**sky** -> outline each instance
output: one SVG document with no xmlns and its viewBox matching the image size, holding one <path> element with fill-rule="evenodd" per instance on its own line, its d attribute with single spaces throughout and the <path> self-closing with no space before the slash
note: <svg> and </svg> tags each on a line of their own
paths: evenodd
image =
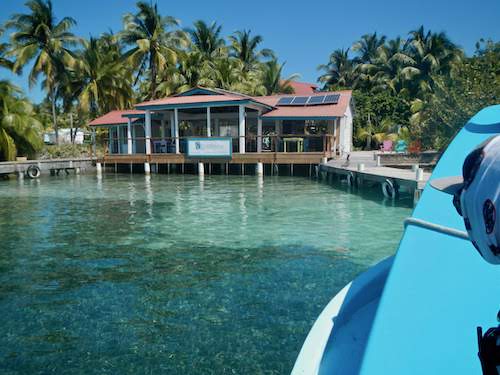
<svg viewBox="0 0 500 375">
<path fill-rule="evenodd" d="M 290 0 L 286 1 L 270 0 L 265 1 L 189 0 L 177 1 L 157 0 L 161 14 L 173 16 L 181 21 L 181 27 L 190 27 L 195 20 L 215 21 L 223 25 L 223 35 L 228 35 L 237 30 L 248 29 L 264 38 L 263 47 L 273 49 L 281 61 L 286 63 L 284 71 L 286 77 L 297 72 L 301 77 L 300 81 L 315 82 L 319 75 L 317 66 L 328 61 L 329 54 L 336 49 L 349 47 L 364 34 L 375 32 L 392 37 L 407 36 L 408 32 L 422 25 L 433 31 L 445 31 L 450 38 L 470 55 L 474 52 L 476 42 L 482 38 L 500 41 L 500 0 L 477 0 L 473 1 L 455 0 L 387 0 L 383 1 L 363 0 L 352 1 L 326 0 L 302 1 Z M 58 19 L 68 15 L 78 22 L 73 32 L 81 37 L 98 36 L 102 33 L 111 30 L 115 32 L 121 31 L 123 14 L 135 11 L 135 0 L 53 0 L 53 8 Z M 0 79 L 9 79 L 24 89 L 28 97 L 38 103 L 44 96 L 38 85 L 30 90 L 28 86 L 26 68 L 23 76 L 14 76 L 2 68 L 0 72 Z M 24 0 L 0 0 L 0 25 L 14 13 L 25 12 Z"/>
</svg>

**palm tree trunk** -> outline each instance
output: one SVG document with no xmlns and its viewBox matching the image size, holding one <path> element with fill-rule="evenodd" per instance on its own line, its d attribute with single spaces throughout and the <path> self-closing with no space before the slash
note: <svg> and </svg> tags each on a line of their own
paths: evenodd
<svg viewBox="0 0 500 375">
<path fill-rule="evenodd" d="M 150 58 L 150 81 L 151 79 L 150 88 L 150 99 L 154 99 L 156 90 L 156 85 L 157 69 L 156 65 L 154 62 L 154 53 L 151 53 Z"/>
<path fill-rule="evenodd" d="M 54 88 L 50 91 L 52 91 L 51 96 L 52 113 L 53 121 L 53 125 L 55 133 L 55 141 L 56 145 L 59 145 L 59 136 L 57 123 L 56 106 L 55 88 Z"/>
<path fill-rule="evenodd" d="M 368 113 L 368 125 L 366 143 L 366 150 L 371 150 L 372 133 L 372 129 L 371 118 L 370 113 Z"/>
<path fill-rule="evenodd" d="M 69 114 L 69 137 L 71 141 L 72 144 L 75 144 L 75 140 L 76 134 L 77 133 L 73 134 L 73 114 L 71 111 Z"/>
</svg>

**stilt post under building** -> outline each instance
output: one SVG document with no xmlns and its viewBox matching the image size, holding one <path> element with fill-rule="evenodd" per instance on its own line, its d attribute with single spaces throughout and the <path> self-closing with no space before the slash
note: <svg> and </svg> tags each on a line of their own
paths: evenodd
<svg viewBox="0 0 500 375">
<path fill-rule="evenodd" d="M 256 165 L 256 175 L 259 176 L 263 176 L 264 172 L 263 168 L 263 164 L 262 162 L 258 162 Z"/>
</svg>

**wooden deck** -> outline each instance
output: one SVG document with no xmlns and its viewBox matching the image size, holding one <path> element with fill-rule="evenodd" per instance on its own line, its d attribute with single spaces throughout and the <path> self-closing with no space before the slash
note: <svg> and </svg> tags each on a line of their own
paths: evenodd
<svg viewBox="0 0 500 375">
<path fill-rule="evenodd" d="M 237 153 L 233 154 L 231 159 L 221 158 L 189 158 L 184 154 L 178 154 L 170 153 L 145 155 L 147 154 L 110 154 L 106 155 L 98 161 L 102 163 L 117 164 L 137 164 L 149 162 L 149 163 L 168 164 L 185 164 L 202 162 L 206 163 L 221 164 L 254 164 L 258 163 L 269 164 L 320 164 L 323 158 L 331 158 L 333 153 L 317 152 L 304 152 L 300 153 L 294 152 L 262 152 L 260 153 L 249 153 L 241 154 Z"/>
<path fill-rule="evenodd" d="M 0 174 L 10 174 L 17 173 L 23 175 L 25 174 L 29 167 L 33 165 L 38 167 L 42 173 L 47 171 L 54 172 L 62 170 L 77 170 L 75 169 L 83 170 L 91 168 L 95 159 L 91 158 L 71 158 L 69 159 L 55 159 L 39 160 L 17 161 L 0 162 Z"/>
<path fill-rule="evenodd" d="M 423 172 L 423 179 L 417 181 L 416 172 L 410 169 L 405 169 L 386 167 L 367 167 L 362 171 L 358 171 L 357 166 L 350 166 L 340 167 L 326 164 L 321 166 L 321 171 L 329 172 L 341 175 L 346 175 L 351 172 L 359 176 L 364 180 L 383 182 L 387 179 L 395 180 L 399 186 L 406 186 L 415 189 L 422 190 L 425 186 L 430 177 L 431 173 Z"/>
<path fill-rule="evenodd" d="M 352 174 L 359 186 L 367 181 L 383 184 L 388 180 L 398 187 L 404 187 L 409 191 L 413 192 L 415 201 L 418 200 L 422 191 L 425 187 L 432 173 L 419 171 L 420 173 L 412 169 L 407 169 L 377 166 L 372 153 L 362 152 L 354 152 L 350 154 L 350 160 L 342 159 L 331 160 L 327 163 L 320 166 L 320 171 L 329 177 L 334 175 L 347 176 Z M 360 171 L 360 164 L 364 165 Z"/>
</svg>

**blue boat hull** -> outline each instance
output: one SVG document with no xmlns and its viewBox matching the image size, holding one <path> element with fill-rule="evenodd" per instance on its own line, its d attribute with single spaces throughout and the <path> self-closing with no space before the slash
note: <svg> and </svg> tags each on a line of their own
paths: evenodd
<svg viewBox="0 0 500 375">
<path fill-rule="evenodd" d="M 301 373 L 374 374 L 482 374 L 477 354 L 476 326 L 490 327 L 496 325 L 496 315 L 500 305 L 500 267 L 491 265 L 482 259 L 468 240 L 410 223 L 406 228 L 392 266 L 381 290 L 374 319 L 366 334 L 367 340 L 358 343 L 364 348 L 354 359 L 344 355 L 343 360 L 335 354 L 335 347 L 326 346 L 318 357 L 322 358 L 320 362 L 311 363 L 310 371 Z M 457 135 L 441 158 L 430 179 L 461 174 L 462 164 L 468 153 L 487 138 L 500 133 L 500 105 L 484 108 L 469 121 Z M 413 214 L 413 220 L 451 228 L 456 231 L 465 231 L 462 219 L 456 212 L 449 195 L 427 186 Z M 370 304 L 370 293 L 365 293 L 364 303 Z M 353 360 L 359 363 L 358 369 L 347 363 Z M 345 321 L 349 316 L 334 317 Z M 334 324 L 330 335 L 335 336 Z M 298 356 L 303 363 L 305 357 Z"/>
</svg>

